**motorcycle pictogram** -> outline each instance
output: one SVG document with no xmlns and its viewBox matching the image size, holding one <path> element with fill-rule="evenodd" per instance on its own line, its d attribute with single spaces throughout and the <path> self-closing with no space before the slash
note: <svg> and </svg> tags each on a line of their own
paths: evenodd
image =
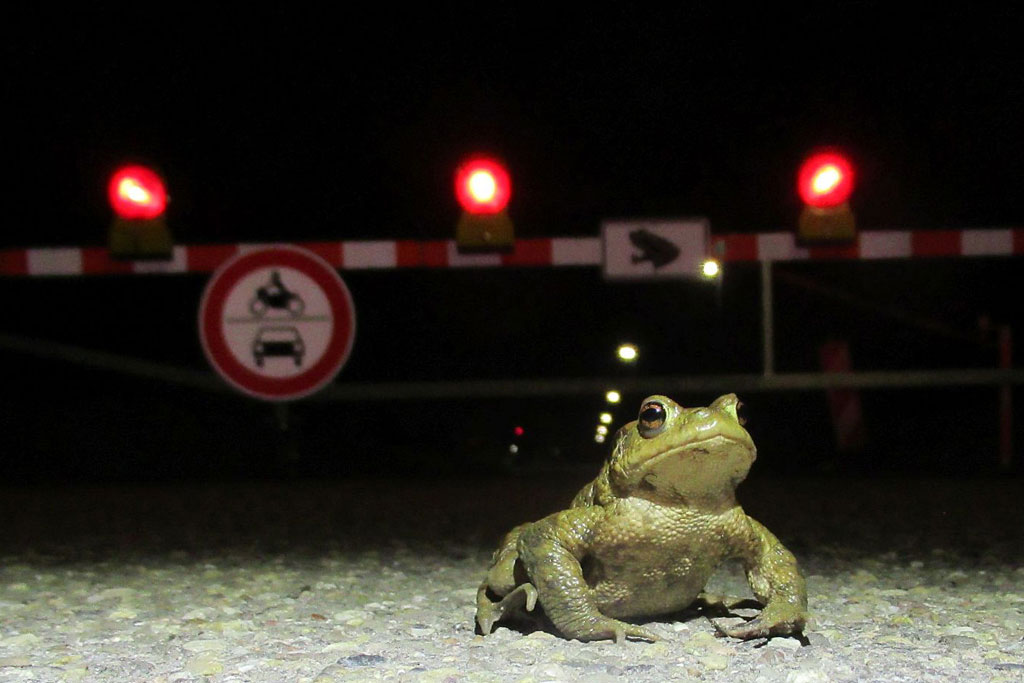
<svg viewBox="0 0 1024 683">
<path fill-rule="evenodd" d="M 286 310 L 293 317 L 301 316 L 305 308 L 305 303 L 299 295 L 287 289 L 282 282 L 278 270 L 273 270 L 268 284 L 258 288 L 256 295 L 249 304 L 249 308 L 254 316 L 261 317 L 270 309 Z"/>
</svg>

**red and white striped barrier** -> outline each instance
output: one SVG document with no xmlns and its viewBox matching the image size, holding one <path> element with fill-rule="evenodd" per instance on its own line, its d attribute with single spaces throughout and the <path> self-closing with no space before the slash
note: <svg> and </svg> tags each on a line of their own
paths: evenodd
<svg viewBox="0 0 1024 683">
<path fill-rule="evenodd" d="M 709 254 L 723 261 L 769 261 L 855 259 L 892 259 L 944 257 L 1008 256 L 1024 254 L 1024 228 L 915 231 L 862 231 L 852 243 L 839 246 L 799 246 L 792 232 L 717 235 L 710 238 Z M 601 237 L 562 237 L 554 238 L 517 239 L 513 251 L 505 253 L 462 254 L 453 240 L 423 241 L 400 240 L 376 241 L 331 241 L 301 242 L 297 245 L 315 252 L 336 268 L 344 270 L 414 268 L 602 266 L 603 247 Z M 0 250 L 0 276 L 66 276 L 114 274 L 197 273 L 211 272 L 237 252 L 267 245 L 241 243 L 212 245 L 180 245 L 175 247 L 171 259 L 164 261 L 124 261 L 112 259 L 106 247 L 17 248 Z"/>
<path fill-rule="evenodd" d="M 1024 254 L 1024 228 L 949 230 L 895 230 L 861 231 L 851 243 L 838 246 L 798 246 L 794 235 L 786 232 L 724 235 L 711 237 L 711 253 L 724 261 L 762 261 L 855 259 L 894 259 L 940 257 L 1009 256 Z"/>
<path fill-rule="evenodd" d="M 600 238 L 543 238 L 516 240 L 515 249 L 507 253 L 464 254 L 459 252 L 454 241 L 371 241 L 299 242 L 294 244 L 316 253 L 333 266 L 342 270 L 411 268 L 419 267 L 436 268 L 522 266 L 545 266 L 550 267 L 600 265 L 602 261 Z M 198 273 L 211 272 L 238 252 L 266 246 L 262 244 L 243 243 L 223 245 L 181 245 L 174 247 L 171 259 L 128 261 L 112 259 L 105 247 L 36 248 L 0 250 L 0 275 L 17 276 L 66 276 L 111 274 Z"/>
</svg>

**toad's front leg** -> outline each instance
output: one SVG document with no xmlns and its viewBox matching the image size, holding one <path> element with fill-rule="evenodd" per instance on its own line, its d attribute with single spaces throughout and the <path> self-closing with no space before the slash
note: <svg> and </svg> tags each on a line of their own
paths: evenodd
<svg viewBox="0 0 1024 683">
<path fill-rule="evenodd" d="M 749 583 L 754 594 L 764 607 L 760 614 L 752 621 L 733 627 L 715 626 L 722 634 L 740 639 L 769 638 L 777 636 L 796 636 L 802 633 L 807 620 L 807 598 L 805 581 L 800 572 L 795 558 L 772 533 L 759 523 L 748 517 L 749 533 L 740 556 L 744 563 Z"/>
<path fill-rule="evenodd" d="M 620 642 L 627 638 L 655 641 L 658 637 L 644 628 L 608 617 L 601 613 L 584 578 L 580 560 L 588 551 L 592 537 L 591 528 L 603 513 L 597 506 L 572 509 L 549 516 L 525 528 L 520 535 L 517 547 L 519 557 L 537 591 L 539 601 L 554 626 L 567 638 L 584 641 L 610 639 Z"/>
</svg>

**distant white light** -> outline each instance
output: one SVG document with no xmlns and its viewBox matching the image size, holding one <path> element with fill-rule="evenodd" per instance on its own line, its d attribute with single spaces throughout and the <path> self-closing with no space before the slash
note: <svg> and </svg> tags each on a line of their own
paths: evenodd
<svg viewBox="0 0 1024 683">
<path fill-rule="evenodd" d="M 509 452 L 512 454 L 516 454 L 519 450 L 517 445 L 512 443 L 509 447 Z"/>
<path fill-rule="evenodd" d="M 638 356 L 638 349 L 634 344 L 628 343 L 618 346 L 617 353 L 618 357 L 621 361 L 629 363 L 635 361 Z"/>
<path fill-rule="evenodd" d="M 616 390 L 610 390 L 606 392 L 606 402 L 614 404 L 621 402 L 621 394 Z"/>
<path fill-rule="evenodd" d="M 600 414 L 599 419 L 602 424 L 609 424 L 613 421 L 613 417 L 611 413 L 605 412 Z"/>
<path fill-rule="evenodd" d="M 706 278 L 710 279 L 716 277 L 720 274 L 721 268 L 717 260 L 708 258 L 702 263 L 702 275 Z"/>
<path fill-rule="evenodd" d="M 607 426 L 603 425 L 598 425 L 596 429 L 597 434 L 604 436 L 608 434 L 608 430 Z"/>
<path fill-rule="evenodd" d="M 594 439 L 596 443 L 604 443 L 605 439 L 605 436 L 601 434 L 595 434 L 595 435 Z"/>
</svg>

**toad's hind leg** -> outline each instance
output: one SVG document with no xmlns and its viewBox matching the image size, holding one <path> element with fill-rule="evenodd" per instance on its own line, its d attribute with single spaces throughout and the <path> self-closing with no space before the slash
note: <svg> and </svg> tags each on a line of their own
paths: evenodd
<svg viewBox="0 0 1024 683">
<path fill-rule="evenodd" d="M 488 588 L 486 584 L 481 586 L 477 594 L 477 606 L 476 621 L 481 633 L 486 636 L 491 633 L 494 623 L 506 618 L 526 617 L 528 613 L 534 610 L 537 600 L 537 589 L 530 583 L 523 583 L 497 601 L 493 601 L 488 594 Z"/>
<path fill-rule="evenodd" d="M 517 547 L 518 540 L 522 530 L 529 525 L 525 524 L 514 528 L 504 537 L 492 559 L 492 564 L 477 593 L 477 605 L 476 622 L 482 634 L 488 635 L 496 622 L 504 618 L 526 617 L 528 612 L 532 612 L 536 604 L 537 594 L 535 587 L 530 583 L 520 562 Z"/>
</svg>

